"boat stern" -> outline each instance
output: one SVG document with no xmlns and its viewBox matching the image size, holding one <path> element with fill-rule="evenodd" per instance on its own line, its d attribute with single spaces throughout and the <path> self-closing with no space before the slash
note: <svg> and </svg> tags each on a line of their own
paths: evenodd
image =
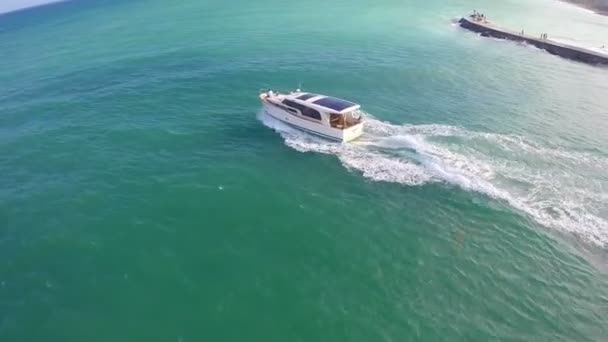
<svg viewBox="0 0 608 342">
<path fill-rule="evenodd" d="M 360 123 L 342 130 L 342 141 L 345 142 L 349 142 L 358 138 L 363 134 L 364 123 L 360 121 Z"/>
</svg>

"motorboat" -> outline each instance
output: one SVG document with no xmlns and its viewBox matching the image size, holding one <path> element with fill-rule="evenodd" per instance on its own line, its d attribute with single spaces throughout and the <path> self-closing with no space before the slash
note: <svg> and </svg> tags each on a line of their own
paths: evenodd
<svg viewBox="0 0 608 342">
<path fill-rule="evenodd" d="M 346 142 L 352 141 L 363 134 L 363 120 L 359 105 L 355 103 L 334 97 L 305 92 L 298 89 L 287 94 L 271 91 L 263 91 L 259 96 L 263 106 L 264 113 L 292 127 L 333 141 Z"/>
</svg>

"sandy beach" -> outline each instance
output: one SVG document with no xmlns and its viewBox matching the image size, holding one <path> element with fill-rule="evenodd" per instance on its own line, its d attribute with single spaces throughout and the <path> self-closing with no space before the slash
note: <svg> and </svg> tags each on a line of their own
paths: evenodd
<svg viewBox="0 0 608 342">
<path fill-rule="evenodd" d="M 598 14 L 608 16 L 608 0 L 561 0 L 591 10 Z"/>
</svg>

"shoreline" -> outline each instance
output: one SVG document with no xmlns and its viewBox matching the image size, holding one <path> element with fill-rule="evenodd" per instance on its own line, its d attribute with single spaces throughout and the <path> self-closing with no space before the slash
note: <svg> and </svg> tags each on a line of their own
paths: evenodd
<svg viewBox="0 0 608 342">
<path fill-rule="evenodd" d="M 608 16 L 608 2 L 607 0 L 606 5 L 600 6 L 595 5 L 588 0 L 559 0 L 591 11 L 592 11 L 596 14 L 604 16 Z"/>
</svg>

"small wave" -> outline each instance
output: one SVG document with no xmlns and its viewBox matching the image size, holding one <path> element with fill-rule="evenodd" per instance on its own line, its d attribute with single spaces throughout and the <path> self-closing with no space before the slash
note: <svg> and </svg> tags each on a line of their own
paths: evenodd
<svg viewBox="0 0 608 342">
<path fill-rule="evenodd" d="M 450 24 L 453 26 L 460 26 L 460 23 L 461 17 L 452 17 L 450 20 Z"/>
<path fill-rule="evenodd" d="M 165 132 L 171 135 L 190 135 L 191 133 L 180 130 L 174 129 L 166 129 Z"/>
<path fill-rule="evenodd" d="M 602 189 L 608 189 L 608 180 L 599 176 L 604 168 L 608 166 L 608 159 L 600 156 L 546 146 L 522 136 L 469 131 L 463 128 L 446 125 L 396 125 L 378 120 L 366 114 L 365 134 L 356 142 L 345 144 L 330 142 L 299 131 L 260 113 L 261 122 L 279 132 L 287 145 L 301 152 L 314 152 L 335 155 L 347 169 L 357 171 L 370 180 L 398 183 L 410 186 L 441 182 L 457 186 L 465 190 L 478 192 L 500 200 L 525 213 L 542 225 L 571 233 L 597 245 L 608 247 L 608 210 L 605 199 L 608 195 Z M 598 174 L 580 174 L 582 169 L 596 170 Z M 441 137 L 449 137 L 449 142 L 442 141 Z"/>
</svg>

